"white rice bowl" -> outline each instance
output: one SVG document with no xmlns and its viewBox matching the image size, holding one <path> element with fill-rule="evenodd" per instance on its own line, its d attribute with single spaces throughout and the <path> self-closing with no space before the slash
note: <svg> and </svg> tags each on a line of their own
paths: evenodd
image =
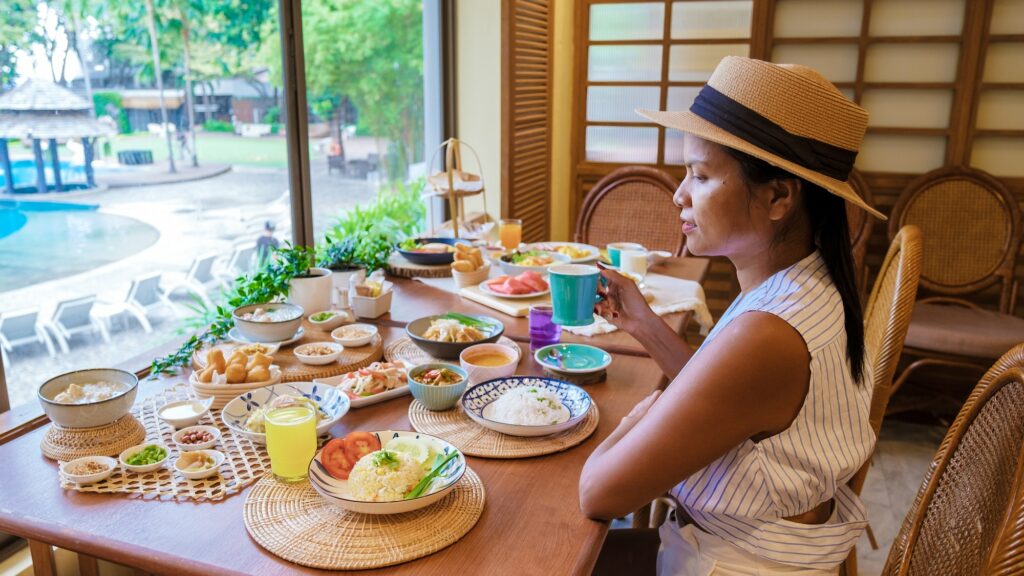
<svg viewBox="0 0 1024 576">
<path fill-rule="evenodd" d="M 386 465 L 378 467 L 373 464 L 374 456 L 383 451 L 378 451 L 362 457 L 352 469 L 349 478 L 349 488 L 351 496 L 359 500 L 369 502 L 390 502 L 403 500 L 405 494 L 412 490 L 428 472 L 411 457 L 403 452 L 390 451 L 399 460 L 396 469 Z"/>
<path fill-rule="evenodd" d="M 570 419 L 570 411 L 563 405 L 559 396 L 550 390 L 540 387 L 524 386 L 509 390 L 503 394 L 491 405 L 488 416 L 496 421 L 514 425 L 537 426 L 559 424 Z"/>
</svg>

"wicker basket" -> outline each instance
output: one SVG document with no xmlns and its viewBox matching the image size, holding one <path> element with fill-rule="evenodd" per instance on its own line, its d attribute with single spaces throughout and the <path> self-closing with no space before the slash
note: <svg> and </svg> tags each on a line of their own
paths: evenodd
<svg viewBox="0 0 1024 576">
<path fill-rule="evenodd" d="M 488 263 L 472 272 L 461 272 L 452 268 L 452 275 L 457 286 L 461 288 L 478 285 L 488 278 L 491 265 Z"/>
</svg>

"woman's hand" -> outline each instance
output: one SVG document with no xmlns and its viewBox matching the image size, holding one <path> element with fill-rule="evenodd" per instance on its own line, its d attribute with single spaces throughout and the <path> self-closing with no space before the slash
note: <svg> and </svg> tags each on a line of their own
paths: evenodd
<svg viewBox="0 0 1024 576">
<path fill-rule="evenodd" d="M 613 270 L 602 269 L 601 274 L 606 281 L 607 285 L 599 285 L 599 294 L 604 298 L 595 305 L 595 312 L 617 327 L 631 333 L 635 327 L 648 320 L 653 313 L 635 282 Z"/>
</svg>

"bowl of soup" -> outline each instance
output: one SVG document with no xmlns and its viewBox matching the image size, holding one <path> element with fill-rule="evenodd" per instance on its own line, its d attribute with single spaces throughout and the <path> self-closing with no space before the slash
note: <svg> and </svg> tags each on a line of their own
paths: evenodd
<svg viewBox="0 0 1024 576">
<path fill-rule="evenodd" d="M 37 396 L 45 412 L 52 422 L 66 428 L 88 428 L 102 426 L 113 423 L 129 412 L 135 400 L 138 389 L 138 379 L 135 374 L 121 370 L 104 368 L 74 371 L 54 377 L 40 386 Z"/>
<path fill-rule="evenodd" d="M 460 365 L 467 373 L 471 384 L 475 384 L 492 379 L 508 377 L 515 373 L 520 356 L 519 351 L 505 345 L 492 343 L 486 343 L 467 347 L 460 355 Z"/>
</svg>

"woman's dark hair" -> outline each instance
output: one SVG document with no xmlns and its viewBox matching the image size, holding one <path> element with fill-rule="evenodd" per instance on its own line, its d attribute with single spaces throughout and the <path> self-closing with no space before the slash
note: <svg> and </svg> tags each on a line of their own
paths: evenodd
<svg viewBox="0 0 1024 576">
<path fill-rule="evenodd" d="M 739 162 L 743 177 L 747 184 L 761 184 L 780 179 L 798 179 L 801 183 L 805 204 L 815 240 L 826 266 L 843 302 L 848 355 L 854 380 L 860 382 L 863 374 L 864 344 L 863 314 L 856 281 L 845 202 L 842 198 L 825 190 L 821 187 L 769 163 L 734 149 L 723 146 L 724 150 Z"/>
</svg>

